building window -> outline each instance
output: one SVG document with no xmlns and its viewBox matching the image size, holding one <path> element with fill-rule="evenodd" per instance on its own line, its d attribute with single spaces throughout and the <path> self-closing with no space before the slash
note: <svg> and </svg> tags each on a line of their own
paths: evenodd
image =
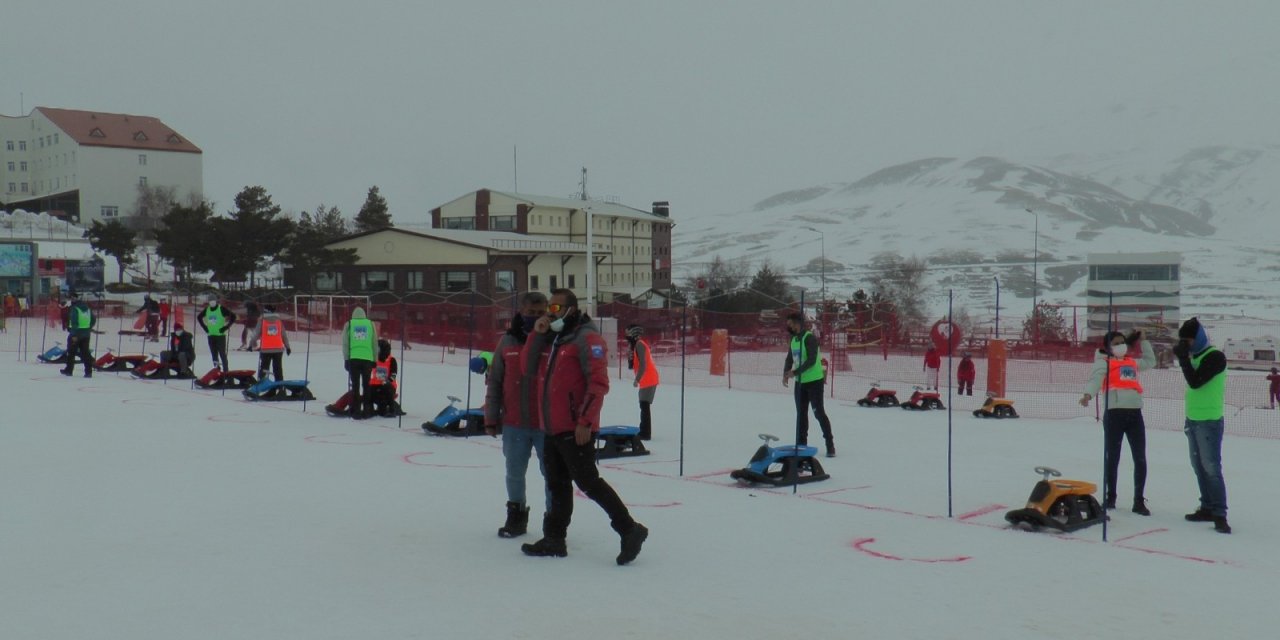
<svg viewBox="0 0 1280 640">
<path fill-rule="evenodd" d="M 420 291 L 424 290 L 424 285 L 425 281 L 424 272 L 420 271 L 409 271 L 407 274 L 407 290 Z"/>
<path fill-rule="evenodd" d="M 456 218 L 445 218 L 443 221 L 445 229 L 458 229 L 471 230 L 475 229 L 475 218 L 466 218 L 458 217 Z"/>
<path fill-rule="evenodd" d="M 1090 280 L 1114 281 L 1131 280 L 1156 281 L 1175 281 L 1179 279 L 1179 265 L 1091 265 L 1090 270 Z"/>
<path fill-rule="evenodd" d="M 440 286 L 439 290 L 442 292 L 461 292 L 475 289 L 475 273 L 468 271 L 445 271 L 440 273 Z"/>
<path fill-rule="evenodd" d="M 56 133 L 54 134 L 53 135 L 53 142 L 56 144 L 60 143 L 60 134 Z"/>
<path fill-rule="evenodd" d="M 550 290 L 554 290 L 558 288 L 557 281 L 557 276 L 553 275 L 549 275 L 549 286 Z"/>
<path fill-rule="evenodd" d="M 147 178 L 148 177 L 143 176 L 139 178 L 139 186 L 146 187 L 148 183 Z"/>
<path fill-rule="evenodd" d="M 569 274 L 567 277 L 567 284 L 568 288 L 572 289 L 576 287 L 576 278 L 575 274 Z"/>
<path fill-rule="evenodd" d="M 16 183 L 12 182 L 11 182 L 9 183 L 8 184 L 8 193 L 12 193 L 16 192 Z"/>
<path fill-rule="evenodd" d="M 141 166 L 147 166 L 147 154 L 138 154 L 138 164 Z"/>
<path fill-rule="evenodd" d="M 16 170 L 16 166 L 15 162 L 11 161 L 7 161 L 7 167 L 8 171 L 13 172 L 17 171 Z"/>
<path fill-rule="evenodd" d="M 105 218 L 114 218 L 118 216 L 118 206 L 100 206 L 100 217 Z"/>
<path fill-rule="evenodd" d="M 28 192 L 28 188 L 29 186 L 27 182 L 22 182 L 21 185 L 20 192 L 22 193 L 26 193 Z"/>
<path fill-rule="evenodd" d="M 337 291 L 341 289 L 341 272 L 322 271 L 315 274 L 315 288 L 319 291 Z"/>
<path fill-rule="evenodd" d="M 505 270 L 495 271 L 494 288 L 495 292 L 502 293 L 510 293 L 515 291 L 516 275 L 516 271 Z"/>
<path fill-rule="evenodd" d="M 539 279 L 537 275 L 530 275 L 530 290 L 539 290 Z"/>
<path fill-rule="evenodd" d="M 516 229 L 516 216 L 492 216 L 490 219 L 490 230 L 507 231 Z"/>
<path fill-rule="evenodd" d="M 19 144 L 19 151 L 26 151 L 27 149 L 27 145 L 26 141 L 19 141 L 18 146 Z"/>
<path fill-rule="evenodd" d="M 28 171 L 28 162 L 26 161 L 22 161 L 19 163 L 20 171 L 24 172 Z"/>
<path fill-rule="evenodd" d="M 10 140 L 11 141 L 6 141 L 6 150 L 9 151 L 14 151 L 14 142 Z"/>
<path fill-rule="evenodd" d="M 391 288 L 391 274 L 387 271 L 364 271 L 361 275 L 361 291 L 389 291 Z"/>
</svg>

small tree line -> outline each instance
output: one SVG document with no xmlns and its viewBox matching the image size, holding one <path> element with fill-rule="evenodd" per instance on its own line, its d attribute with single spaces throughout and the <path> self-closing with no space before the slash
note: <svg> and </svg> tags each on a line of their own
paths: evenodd
<svg viewBox="0 0 1280 640">
<path fill-rule="evenodd" d="M 129 225 L 118 219 L 94 221 L 84 234 L 93 248 L 117 260 L 119 282 L 123 282 L 125 269 L 136 265 L 139 242 L 154 243 L 156 255 L 172 264 L 179 280 L 191 283 L 196 273 L 211 273 L 211 280 L 218 284 L 247 281 L 251 288 L 257 285 L 257 274 L 276 261 L 298 271 L 300 281 L 314 284 L 316 272 L 356 262 L 355 250 L 329 250 L 326 245 L 346 235 L 390 227 L 392 220 L 387 202 L 376 186 L 371 187 L 357 216 L 349 223 L 337 207 L 319 205 L 314 212 L 304 211 L 295 218 L 284 214 L 263 186 L 247 186 L 234 197 L 235 208 L 220 216 L 209 201 L 194 197 L 185 203 L 178 202 L 173 191 L 164 187 L 140 187 L 135 213 Z"/>
</svg>

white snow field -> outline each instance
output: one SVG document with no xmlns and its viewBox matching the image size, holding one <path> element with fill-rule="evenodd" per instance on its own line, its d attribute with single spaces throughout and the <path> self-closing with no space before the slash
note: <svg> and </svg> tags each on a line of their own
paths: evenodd
<svg viewBox="0 0 1280 640">
<path fill-rule="evenodd" d="M 618 538 L 597 506 L 579 496 L 566 559 L 527 558 L 518 549 L 538 535 L 505 541 L 495 534 L 504 517 L 504 469 L 499 440 L 426 437 L 419 426 L 471 382 L 474 405 L 482 395 L 480 379 L 465 372 L 465 356 L 422 347 L 408 352 L 404 370 L 406 416 L 401 430 L 393 419 L 350 421 L 326 417 L 322 406 L 346 388 L 337 348 L 313 341 L 308 364 L 319 403 L 251 403 L 237 394 L 192 390 L 187 382 L 143 382 L 123 373 L 67 378 L 35 360 L 39 335 L 24 355 L 19 349 L 20 325 L 12 319 L 0 342 L 0 388 L 4 389 L 0 438 L 0 638 L 23 640 L 129 639 L 688 638 L 1265 638 L 1275 634 L 1274 586 L 1280 584 L 1278 440 L 1229 436 L 1223 449 L 1233 535 L 1182 519 L 1198 502 L 1183 434 L 1149 430 L 1151 518 L 1116 510 L 1103 543 L 1101 525 L 1065 535 L 1007 529 L 1002 515 L 1023 505 L 1042 465 L 1057 467 L 1066 477 L 1100 481 L 1101 428 L 1092 418 L 994 421 L 972 418 L 973 398 L 953 399 L 953 504 L 948 503 L 948 414 L 830 404 L 840 457 L 822 460 L 832 479 L 791 489 L 740 488 L 728 473 L 747 464 L 762 432 L 793 434 L 794 407 L 788 394 L 688 388 L 681 473 L 679 371 L 668 368 L 657 400 L 652 455 L 604 462 L 603 473 L 652 533 L 641 554 L 630 566 L 615 566 Z M 633 423 L 638 412 L 630 383 L 617 380 L 604 408 L 605 423 Z M 301 377 L 309 354 L 296 334 L 285 377 Z M 535 522 L 544 507 L 536 465 L 529 476 Z M 1119 486 L 1121 507 L 1127 507 L 1132 485 L 1126 450 Z M 233 368 L 255 366 L 254 354 L 232 352 Z M 207 350 L 199 338 L 200 370 L 208 369 Z"/>
</svg>

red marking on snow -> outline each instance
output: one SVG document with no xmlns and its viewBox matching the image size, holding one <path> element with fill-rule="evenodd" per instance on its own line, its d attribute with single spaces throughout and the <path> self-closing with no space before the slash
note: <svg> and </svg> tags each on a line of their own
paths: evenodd
<svg viewBox="0 0 1280 640">
<path fill-rule="evenodd" d="M 415 461 L 414 458 L 421 456 L 430 455 L 433 453 L 425 451 L 411 453 L 401 456 L 402 461 L 411 464 L 422 466 L 446 468 L 471 468 L 475 469 L 484 468 L 489 468 L 491 465 L 460 465 L 437 463 L 428 463 Z"/>
<path fill-rule="evenodd" d="M 730 468 L 729 468 L 701 474 L 684 476 L 684 479 L 689 480 L 698 480 L 711 477 L 723 476 L 731 473 L 736 469 Z"/>
<path fill-rule="evenodd" d="M 992 504 L 964 514 L 957 516 L 957 519 L 962 521 L 977 517 L 1008 508 L 1004 505 Z"/>
<path fill-rule="evenodd" d="M 660 460 L 646 458 L 633 461 L 616 461 L 613 459 L 606 459 L 606 461 L 600 462 L 600 466 L 615 467 L 654 464 L 665 464 L 678 462 L 678 459 Z"/>
<path fill-rule="evenodd" d="M 809 497 L 813 497 L 827 495 L 840 492 L 852 490 L 858 490 L 871 488 L 872 485 L 861 485 L 863 486 L 841 488 L 818 492 L 814 492 L 806 494 Z"/>
<path fill-rule="evenodd" d="M 338 437 L 348 437 L 347 434 L 338 433 L 321 436 L 308 436 L 304 438 L 307 442 L 318 443 L 346 445 L 374 445 L 381 444 L 381 441 L 367 441 L 363 442 L 355 441 L 341 441 L 327 439 Z"/>
<path fill-rule="evenodd" d="M 969 561 L 972 557 L 970 556 L 958 556 L 943 558 L 906 558 L 877 551 L 867 548 L 867 545 L 875 542 L 876 538 L 861 538 L 852 541 L 850 546 L 860 552 L 876 558 L 898 561 L 908 561 L 926 563 L 955 563 Z"/>
<path fill-rule="evenodd" d="M 1180 554 L 1164 551 L 1150 549 L 1120 544 L 1115 544 L 1116 547 L 1140 552 L 1150 554 L 1170 557 L 1197 562 L 1209 564 L 1230 564 L 1229 562 L 1194 556 Z"/>
<path fill-rule="evenodd" d="M 1168 528 L 1159 528 L 1137 533 L 1114 540 L 1112 541 L 1116 544 L 1139 537 L 1156 533 L 1168 532 Z"/>
<path fill-rule="evenodd" d="M 238 417 L 238 414 L 232 414 L 232 416 L 226 417 L 214 415 L 207 416 L 207 420 L 211 422 L 246 424 L 263 424 L 268 423 L 268 420 L 262 419 L 250 419 Z"/>
</svg>

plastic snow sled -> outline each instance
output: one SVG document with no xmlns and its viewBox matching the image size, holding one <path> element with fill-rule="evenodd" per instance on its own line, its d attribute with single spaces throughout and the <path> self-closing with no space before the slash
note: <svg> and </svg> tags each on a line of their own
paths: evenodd
<svg viewBox="0 0 1280 640">
<path fill-rule="evenodd" d="M 1042 475 L 1043 479 L 1037 482 L 1030 495 L 1025 508 L 1009 511 L 1004 517 L 1011 525 L 1035 531 L 1047 527 L 1066 532 L 1070 532 L 1102 522 L 1106 517 L 1104 508 L 1093 495 L 1097 488 L 1094 483 L 1084 481 L 1050 479 L 1059 477 L 1062 473 L 1052 468 L 1037 465 L 1035 472 Z"/>
<path fill-rule="evenodd" d="M 880 389 L 878 382 L 872 384 L 866 396 L 857 401 L 857 405 L 865 407 L 882 407 L 895 406 L 899 405 L 895 390 Z"/>
<path fill-rule="evenodd" d="M 188 380 L 196 378 L 189 370 L 184 373 L 176 362 L 163 363 L 156 359 L 152 358 L 134 367 L 128 372 L 139 379 L 161 380 L 174 379 Z"/>
<path fill-rule="evenodd" d="M 422 428 L 428 435 L 471 437 L 485 434 L 483 425 L 484 417 L 483 408 L 473 408 L 463 409 L 456 406 L 462 400 L 458 397 L 449 395 L 450 404 L 446 407 L 433 419 L 422 424 Z"/>
<path fill-rule="evenodd" d="M 308 401 L 315 400 L 315 397 L 309 389 L 307 380 L 263 380 L 241 391 L 245 398 L 254 401 Z"/>
<path fill-rule="evenodd" d="M 60 343 L 55 343 L 55 345 L 42 354 L 37 355 L 37 359 L 43 363 L 52 364 L 65 364 L 67 360 L 67 353 L 65 349 L 60 346 Z"/>
<path fill-rule="evenodd" d="M 818 451 L 816 447 L 805 445 L 770 446 L 770 442 L 776 442 L 780 438 L 766 433 L 762 433 L 758 436 L 764 442 L 751 459 L 747 467 L 732 472 L 730 477 L 747 484 L 769 484 L 775 486 L 809 483 L 828 479 L 829 475 L 825 473 L 817 457 Z"/>
<path fill-rule="evenodd" d="M 115 355 L 109 348 L 105 354 L 97 358 L 93 366 L 96 370 L 106 372 L 129 372 L 144 364 L 147 360 L 147 356 L 143 354 Z"/>
<path fill-rule="evenodd" d="M 597 459 L 602 459 L 633 456 L 650 455 L 639 436 L 639 426 L 611 426 L 601 427 L 595 437 L 595 451 Z"/>
<path fill-rule="evenodd" d="M 237 370 L 223 371 L 219 368 L 215 367 L 193 382 L 194 386 L 204 389 L 247 389 L 258 383 L 254 370 Z"/>
<path fill-rule="evenodd" d="M 903 409 L 920 410 L 941 409 L 945 408 L 940 399 L 940 394 L 937 390 L 927 391 L 920 386 L 915 386 L 913 393 L 909 400 L 901 405 Z"/>
<path fill-rule="evenodd" d="M 1007 418 L 1018 418 L 1019 416 L 1013 406 L 1014 401 L 1006 398 L 997 398 L 989 395 L 984 402 L 983 405 L 973 411 L 975 417 L 1002 419 Z"/>
<path fill-rule="evenodd" d="M 343 418 L 351 418 L 350 407 L 352 397 L 352 393 L 349 389 L 336 401 L 332 404 L 326 405 L 325 410 L 326 414 L 332 417 Z M 402 409 L 398 401 L 392 400 L 389 406 L 378 408 L 375 402 L 375 411 L 372 415 L 380 417 L 396 417 L 407 415 Z"/>
</svg>

